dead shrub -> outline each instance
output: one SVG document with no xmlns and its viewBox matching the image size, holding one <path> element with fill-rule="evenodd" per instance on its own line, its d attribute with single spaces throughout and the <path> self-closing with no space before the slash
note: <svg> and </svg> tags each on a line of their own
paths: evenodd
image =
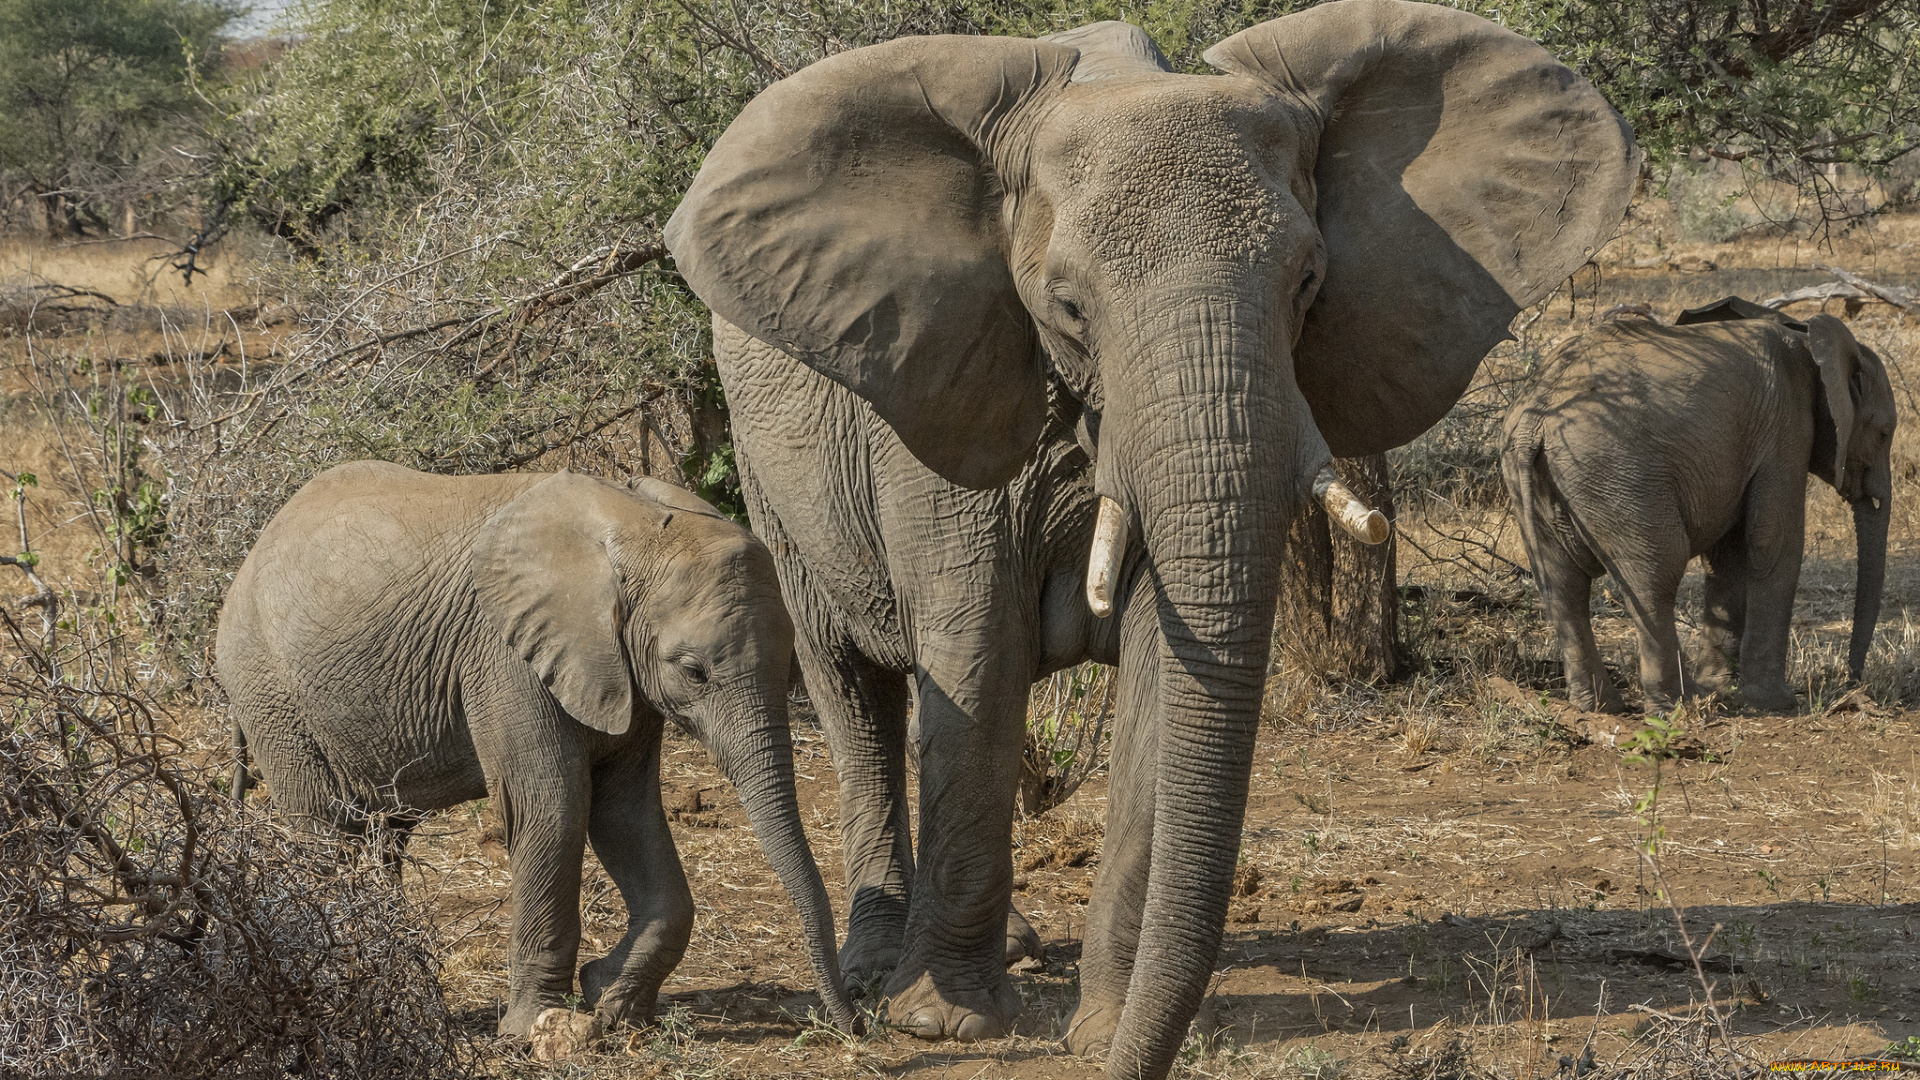
<svg viewBox="0 0 1920 1080">
<path fill-rule="evenodd" d="M 152 1075 L 186 1078 L 267 1075 L 435 1078 L 466 1075 L 472 1057 L 441 997 L 435 937 L 420 908 L 406 900 L 395 877 L 363 849 L 348 849 L 231 802 L 208 770 L 188 763 L 167 731 L 173 719 L 133 680 L 98 653 L 75 653 L 57 660 L 30 643 L 7 613 L 0 610 L 0 695 L 6 715 L 0 731 L 0 1073 L 10 1077 Z"/>
</svg>

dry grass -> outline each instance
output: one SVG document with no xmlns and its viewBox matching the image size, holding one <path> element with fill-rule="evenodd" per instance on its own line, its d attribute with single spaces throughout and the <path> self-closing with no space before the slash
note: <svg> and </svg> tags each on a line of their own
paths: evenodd
<svg viewBox="0 0 1920 1080">
<path fill-rule="evenodd" d="M 1630 959 L 1674 942 L 1631 853 L 1644 836 L 1631 811 L 1648 779 L 1606 744 L 1584 744 L 1556 709 L 1559 660 L 1529 584 L 1485 434 L 1536 358 L 1613 303 L 1648 302 L 1664 314 L 1734 292 L 1755 296 L 1819 280 L 1814 259 L 1907 284 L 1920 218 L 1891 218 L 1822 250 L 1787 236 L 1690 242 L 1673 210 L 1644 204 L 1600 269 L 1534 312 L 1445 431 L 1400 457 L 1406 630 L 1421 665 L 1407 681 L 1377 687 L 1278 677 L 1270 682 L 1244 843 L 1247 895 L 1237 897 L 1212 1005 L 1179 1064 L 1182 1077 L 1547 1077 L 1593 1050 L 1593 1076 L 1731 1075 L 1739 1060 L 1704 1036 L 1692 977 Z M 1665 857 L 1673 889 L 1746 970 L 1719 975 L 1745 1053 L 1871 1052 L 1916 1029 L 1920 1008 L 1899 974 L 1920 962 L 1913 938 L 1920 872 L 1920 773 L 1907 706 L 1920 697 L 1919 535 L 1920 431 L 1908 371 L 1920 328 L 1873 304 L 1850 314 L 1853 331 L 1888 359 L 1907 419 L 1896 442 L 1896 508 L 1885 614 L 1868 667 L 1869 702 L 1841 701 L 1852 564 L 1851 520 L 1830 490 L 1809 484 L 1809 543 L 1791 660 L 1808 714 L 1791 720 L 1708 710 L 1687 721 L 1705 756 L 1676 765 Z M 521 1077 L 965 1076 L 1064 1079 L 1098 1074 L 1098 1063 L 1068 1057 L 1053 1039 L 1075 1000 L 1078 949 L 1106 811 L 1105 776 L 1096 772 L 1060 807 L 1016 823 L 1017 903 L 1047 939 L 1048 962 L 1016 976 L 1025 1003 L 1018 1037 L 982 1046 L 927 1045 L 887 1031 L 850 1044 L 807 1022 L 812 995 L 796 922 L 736 803 L 697 745 L 669 739 L 666 784 L 707 789 L 712 808 L 673 825 L 698 906 L 693 947 L 665 989 L 663 1022 L 569 1066 L 539 1066 L 490 1033 L 505 989 L 507 868 L 477 805 L 423 825 L 404 878 L 407 897 L 431 909 L 446 1007 L 490 1074 Z M 114 611 L 125 631 L 103 642 L 123 664 L 161 666 L 145 619 L 170 582 L 138 575 L 116 584 L 97 492 L 116 483 L 115 431 L 87 418 L 86 395 L 148 387 L 172 403 L 239 375 L 239 364 L 285 359 L 269 313 L 221 337 L 221 304 L 256 303 L 236 262 L 219 301 L 153 292 L 152 305 L 213 312 L 193 334 L 98 312 L 34 342 L 51 362 L 32 375 L 22 335 L 1 339 L 0 468 L 40 475 L 25 504 L 30 538 L 68 610 Z M 832 771 L 821 736 L 801 723 L 797 760 L 815 853 L 833 883 L 840 857 Z M 228 502 L 176 518 L 204 551 L 236 556 L 273 503 L 239 488 Z M 86 283 L 130 307 L 145 285 L 119 281 L 109 259 L 55 252 L 34 256 L 38 275 Z M 582 897 L 587 953 L 612 944 L 626 917 L 605 873 L 590 861 Z M 217 712 L 182 706 L 157 721 L 188 746 L 186 759 L 211 761 L 225 738 Z M 1634 641 L 1623 612 L 1602 593 L 1594 606 L 1605 657 L 1631 683 Z M 230 452 L 278 454 L 271 426 Z M 0 601 L 17 604 L 25 581 L 0 567 Z M 1667 265 L 1692 256 L 1716 270 L 1681 274 Z M 1680 1020 L 1627 1012 L 1626 1002 L 1644 1002 Z M 205 584 L 217 596 L 222 570 L 209 559 Z M 94 621 L 59 638 L 76 647 Z"/>
</svg>

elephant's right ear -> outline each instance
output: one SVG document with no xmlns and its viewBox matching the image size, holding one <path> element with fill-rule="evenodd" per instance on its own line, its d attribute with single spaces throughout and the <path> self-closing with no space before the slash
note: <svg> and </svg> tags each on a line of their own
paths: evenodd
<svg viewBox="0 0 1920 1080">
<path fill-rule="evenodd" d="M 542 682 L 570 715 L 588 726 L 615 736 L 629 730 L 634 706 L 632 680 L 624 642 L 626 596 L 612 553 L 619 504 L 633 501 L 624 492 L 584 476 L 562 472 L 537 483 L 491 517 L 473 546 L 470 559 L 481 610 L 513 651 L 532 666 Z"/>
<path fill-rule="evenodd" d="M 1218 43 L 1204 55 L 1210 65 L 1271 87 L 1275 109 L 1317 119 L 1321 128 L 1314 159 L 1315 217 L 1327 254 L 1327 267 L 1295 348 L 1296 376 L 1330 448 L 1339 456 L 1365 455 L 1406 443 L 1440 419 L 1466 389 L 1488 349 L 1507 336 L 1513 315 L 1544 297 L 1593 255 L 1619 225 L 1637 180 L 1640 158 L 1630 130 L 1597 89 L 1532 41 L 1477 16 L 1441 4 L 1385 0 L 1338 0 L 1255 25 Z"/>
<path fill-rule="evenodd" d="M 1847 471 L 1851 439 L 1856 432 L 1856 413 L 1862 404 L 1860 371 L 1864 350 L 1843 323 L 1832 315 L 1818 314 L 1807 321 L 1808 346 L 1818 367 L 1825 411 L 1833 427 L 1832 460 L 1826 460 L 1823 432 L 1816 436 L 1813 468 L 1819 473 L 1824 464 L 1827 471 L 1820 473 L 1836 490 L 1846 494 L 1849 490 Z M 1855 487 L 1860 478 L 1853 477 Z"/>
<path fill-rule="evenodd" d="M 829 57 L 766 89 L 744 109 L 715 145 L 665 230 L 666 240 L 687 283 L 721 318 L 794 356 L 867 400 L 917 458 L 953 482 L 972 487 L 995 487 L 1015 474 L 1045 426 L 1046 392 L 1037 336 L 1011 276 L 990 149 L 1002 124 L 1036 98 L 1065 85 L 1078 53 L 1064 46 L 1016 38 L 937 36 L 902 39 Z"/>
</svg>

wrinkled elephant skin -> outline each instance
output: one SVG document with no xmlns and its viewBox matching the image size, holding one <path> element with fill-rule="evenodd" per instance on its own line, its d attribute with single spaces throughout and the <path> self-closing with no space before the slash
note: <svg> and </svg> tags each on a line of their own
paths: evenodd
<svg viewBox="0 0 1920 1080">
<path fill-rule="evenodd" d="M 1606 323 L 1562 346 L 1507 417 L 1502 465 L 1541 595 L 1564 656 L 1569 697 L 1580 708 L 1624 712 L 1625 704 L 1599 659 L 1590 620 L 1591 580 L 1605 572 L 1619 584 L 1638 633 L 1641 681 L 1648 711 L 1661 712 L 1700 690 L 1725 688 L 1737 659 L 1739 694 L 1750 707 L 1791 711 L 1797 702 L 1785 678 L 1792 609 L 1802 558 L 1807 473 L 1821 477 L 1853 505 L 1859 554 L 1849 671 L 1860 679 L 1879 610 L 1891 500 L 1890 446 L 1897 418 L 1885 365 L 1830 315 L 1801 323 L 1737 297 L 1683 313 L 1674 326 L 1629 317 Z M 1688 562 L 1705 555 L 1705 611 L 1690 666 L 1683 662 L 1675 621 L 1675 599 Z"/>
<path fill-rule="evenodd" d="M 1111 616 L 1121 677 L 1108 828 L 1069 1045 L 1109 1048 L 1108 1069 L 1129 1078 L 1166 1075 L 1213 972 L 1238 846 L 1286 523 L 1331 455 L 1367 454 L 1409 440 L 1445 413 L 1514 316 L 1580 266 L 1617 226 L 1639 168 L 1630 132 L 1594 89 L 1531 42 L 1458 10 L 1397 0 L 1343 0 L 1245 29 L 1206 54 L 1220 75 L 1174 74 L 1138 28 L 1105 22 L 1041 40 L 983 37 L 907 38 L 827 58 L 764 90 L 719 139 L 665 231 L 679 270 L 717 317 L 718 353 L 755 498 L 748 512 L 777 555 L 811 689 L 838 679 L 827 718 L 843 786 L 849 883 L 905 908 L 887 993 L 889 1015 L 927 1037 L 999 1034 L 1015 1003 L 1002 963 L 1010 829 L 1024 686 L 1043 669 L 1050 609 L 1066 631 L 1085 624 L 1028 516 L 1054 503 L 1028 492 L 1070 440 L 1091 455 L 1091 490 L 1116 506 L 1124 547 Z M 913 858 L 902 803 L 906 671 L 918 702 L 921 791 L 918 859 Z M 860 408 L 811 385 L 809 377 L 844 388 Z M 849 951 L 865 937 L 856 909 Z"/>
<path fill-rule="evenodd" d="M 799 818 L 786 706 L 793 632 L 765 546 L 696 497 L 652 479 L 625 488 L 576 474 L 441 477 L 360 461 L 324 472 L 295 495 L 265 528 L 235 579 L 221 614 L 216 665 L 244 742 L 280 809 L 309 824 L 351 827 L 374 813 L 403 821 L 474 798 L 490 797 L 504 825 L 512 879 L 511 972 L 501 1032 L 522 1036 L 573 992 L 583 853 L 589 839 L 628 907 L 628 932 L 610 952 L 580 969 L 580 987 L 593 1016 L 566 1021 L 586 1032 L 651 1019 L 659 987 L 683 955 L 693 924 L 693 904 L 662 808 L 659 768 L 663 722 L 670 717 L 705 741 L 739 791 L 762 847 L 801 913 L 822 995 L 836 1023 L 860 1025 L 835 964 L 833 915 Z"/>
</svg>

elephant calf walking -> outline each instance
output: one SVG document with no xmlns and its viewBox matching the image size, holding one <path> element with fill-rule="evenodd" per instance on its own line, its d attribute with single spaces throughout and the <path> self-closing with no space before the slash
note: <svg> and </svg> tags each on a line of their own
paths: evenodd
<svg viewBox="0 0 1920 1080">
<path fill-rule="evenodd" d="M 1581 708 L 1623 711 L 1624 705 L 1598 657 L 1589 617 L 1591 579 L 1606 571 L 1619 583 L 1638 633 L 1641 677 L 1648 710 L 1662 710 L 1693 689 L 1683 668 L 1674 615 L 1676 593 L 1692 556 L 1706 556 L 1705 611 L 1693 656 L 1695 676 L 1706 682 L 1723 682 L 1737 652 L 1739 689 L 1747 705 L 1778 712 L 1796 706 L 1784 677 L 1791 616 L 1801 561 L 1807 472 L 1822 478 L 1853 506 L 1858 556 L 1849 671 L 1859 679 L 1878 615 L 1884 573 L 1891 490 L 1889 451 L 1897 415 L 1882 360 L 1830 315 L 1800 322 L 1736 297 L 1683 313 L 1672 326 L 1629 318 L 1605 324 L 1563 346 L 1507 418 L 1502 467 L 1542 597 L 1563 651 L 1570 699 Z"/>
<path fill-rule="evenodd" d="M 293 816 L 340 826 L 362 814 L 431 810 L 490 795 L 505 825 L 513 892 L 509 1002 L 499 1030 L 520 1036 L 571 992 L 580 937 L 579 894 L 584 846 L 589 839 L 628 907 L 628 931 L 610 953 L 580 969 L 580 985 L 598 1028 L 651 1018 L 660 985 L 685 952 L 694 918 L 691 895 L 662 810 L 659 769 L 663 721 L 670 716 L 702 739 L 738 788 L 764 852 L 800 911 L 822 996 L 836 1023 L 859 1027 L 836 965 L 833 915 L 797 811 L 786 703 L 793 632 L 766 547 L 697 498 L 653 479 L 628 489 L 575 474 L 438 477 L 373 461 L 332 468 L 297 493 L 265 528 L 235 580 L 219 621 L 217 670 L 247 746 L 279 805 Z"/>
</svg>

